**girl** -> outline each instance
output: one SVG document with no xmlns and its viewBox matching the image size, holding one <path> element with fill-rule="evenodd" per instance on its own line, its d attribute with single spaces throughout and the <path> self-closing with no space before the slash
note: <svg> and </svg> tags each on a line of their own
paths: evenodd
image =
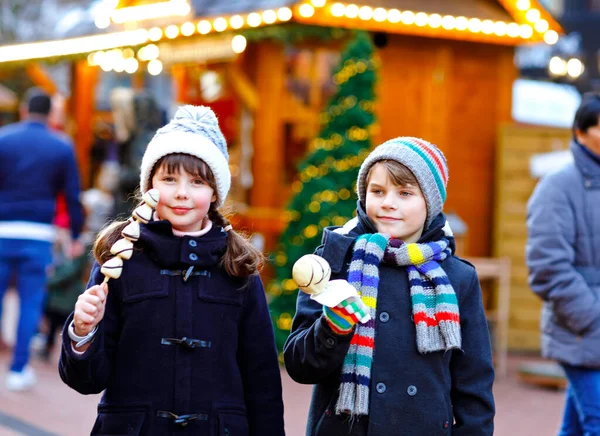
<svg viewBox="0 0 600 436">
<path fill-rule="evenodd" d="M 153 221 L 143 226 L 132 257 L 124 262 L 121 276 L 103 285 L 100 267 L 111 255 L 109 251 L 127 223 L 115 222 L 99 235 L 94 248 L 96 260 L 88 286 L 65 325 L 59 371 L 63 382 L 84 395 L 104 391 L 91 435 L 159 435 L 178 434 L 201 435 L 284 435 L 281 382 L 271 322 L 258 270 L 262 260 L 261 253 L 235 231 L 217 209 L 226 198 L 230 185 L 227 148 L 214 113 L 207 107 L 184 106 L 178 110 L 173 120 L 158 131 L 147 147 L 141 165 L 141 192 L 157 189 L 160 195 Z"/>
<path fill-rule="evenodd" d="M 492 435 L 494 411 L 492 385 L 494 376 L 489 338 L 478 279 L 474 267 L 453 256 L 454 246 L 442 209 L 445 200 L 448 170 L 444 155 L 433 145 L 417 138 L 396 138 L 376 148 L 363 163 L 359 171 L 357 216 L 342 228 L 325 229 L 322 246 L 316 252 L 331 264 L 332 279 L 345 279 L 357 289 L 371 319 L 364 324 L 357 324 L 357 315 L 349 313 L 344 303 L 332 308 L 321 306 L 304 293 L 298 294 L 297 311 L 284 351 L 286 370 L 298 383 L 315 384 L 306 432 L 310 436 L 379 436 Z"/>
</svg>

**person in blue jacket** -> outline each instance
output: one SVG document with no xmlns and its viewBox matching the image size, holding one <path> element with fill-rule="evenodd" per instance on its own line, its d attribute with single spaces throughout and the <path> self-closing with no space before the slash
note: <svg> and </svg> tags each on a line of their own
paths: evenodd
<svg viewBox="0 0 600 436">
<path fill-rule="evenodd" d="M 230 185 L 227 145 L 214 114 L 208 107 L 182 106 L 172 121 L 158 130 L 148 145 L 142 160 L 140 182 L 142 194 L 154 187 L 161 194 L 152 220 L 143 226 L 131 258 L 124 261 L 120 277 L 102 285 L 101 265 L 111 256 L 110 249 L 128 223 L 116 221 L 100 233 L 93 249 L 97 262 L 93 267 L 87 289 L 79 298 L 74 311 L 65 324 L 59 367 L 60 376 L 65 383 L 82 394 L 104 392 L 91 435 L 236 435 L 245 436 L 284 435 L 282 387 L 273 331 L 262 283 L 257 273 L 263 256 L 246 238 L 235 232 L 218 210 L 227 196 Z"/>
<path fill-rule="evenodd" d="M 542 355 L 560 363 L 566 374 L 569 384 L 566 391 L 566 401 L 559 436 L 600 435 L 600 145 L 600 93 L 585 93 L 574 118 L 573 139 L 569 147 L 574 160 L 541 178 L 529 201 L 527 216 L 528 236 L 526 250 L 526 259 L 529 270 L 529 283 L 532 291 L 543 300 L 540 320 Z"/>
<path fill-rule="evenodd" d="M 9 390 L 20 391 L 32 388 L 37 381 L 34 370 L 28 365 L 30 354 L 29 347 L 41 316 L 45 297 L 47 270 L 51 263 L 53 245 L 56 238 L 56 231 L 53 225 L 58 196 L 64 194 L 69 215 L 73 249 L 71 255 L 79 256 L 84 248 L 78 240 L 83 223 L 83 211 L 79 199 L 80 191 L 79 174 L 72 143 L 65 136 L 51 131 L 48 126 L 48 118 L 52 106 L 50 96 L 38 88 L 31 88 L 26 93 L 20 108 L 23 121 L 0 128 L 0 316 L 2 312 L 2 300 L 12 275 L 16 276 L 16 287 L 19 297 L 19 318 L 12 363 L 5 383 Z"/>
<path fill-rule="evenodd" d="M 379 436 L 492 435 L 495 410 L 492 391 L 494 375 L 489 336 L 477 273 L 470 264 L 454 256 L 454 239 L 442 211 L 448 177 L 448 168 L 444 155 L 436 146 L 418 138 L 398 137 L 375 148 L 359 169 L 357 216 L 342 227 L 324 229 L 323 244 L 315 252 L 329 262 L 332 273 L 330 287 L 354 285 L 361 298 L 356 305 L 348 300 L 333 308 L 321 305 L 304 293 L 299 293 L 291 333 L 284 347 L 285 366 L 291 377 L 299 383 L 314 384 L 306 431 L 307 436 Z M 364 323 L 356 322 L 366 314 L 371 318 Z"/>
</svg>

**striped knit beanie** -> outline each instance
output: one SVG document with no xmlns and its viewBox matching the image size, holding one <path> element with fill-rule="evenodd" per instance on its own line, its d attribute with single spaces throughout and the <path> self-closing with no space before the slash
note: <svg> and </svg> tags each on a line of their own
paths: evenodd
<svg viewBox="0 0 600 436">
<path fill-rule="evenodd" d="M 231 176 L 228 162 L 229 158 L 226 141 L 221 131 L 215 114 L 209 107 L 187 105 L 179 108 L 174 117 L 167 125 L 158 130 L 148 145 L 141 163 L 140 184 L 141 192 L 145 193 L 150 187 L 150 175 L 155 164 L 163 157 L 169 154 L 178 153 L 188 154 L 197 157 L 206 163 L 214 175 L 217 187 L 218 199 L 217 206 L 221 206 L 225 200 L 231 185 Z"/>
<path fill-rule="evenodd" d="M 386 160 L 393 160 L 407 167 L 414 175 L 418 182 L 427 204 L 427 216 L 425 228 L 428 228 L 433 219 L 442 211 L 446 196 L 446 187 L 448 179 L 448 169 L 446 159 L 442 152 L 434 145 L 422 139 L 411 137 L 399 137 L 381 144 L 372 151 L 362 164 L 359 171 L 357 187 L 357 191 L 360 202 L 365 206 L 367 176 L 372 166 L 379 161 Z"/>
</svg>

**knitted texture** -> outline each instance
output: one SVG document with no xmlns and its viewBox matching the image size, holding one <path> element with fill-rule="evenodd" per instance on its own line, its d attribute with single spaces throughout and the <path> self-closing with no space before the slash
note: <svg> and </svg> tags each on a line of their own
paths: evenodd
<svg viewBox="0 0 600 436">
<path fill-rule="evenodd" d="M 324 318 L 327 322 L 330 327 L 336 334 L 341 335 L 347 334 L 352 331 L 353 326 L 358 322 L 340 308 L 336 307 L 331 308 L 323 305 L 323 312 Z"/>
<path fill-rule="evenodd" d="M 218 201 L 217 207 L 223 204 L 230 188 L 231 178 L 228 161 L 229 158 L 226 141 L 219 127 L 217 118 L 212 110 L 208 107 L 187 105 L 179 108 L 174 117 L 167 125 L 158 130 L 148 145 L 141 164 L 140 181 L 140 187 L 143 194 L 150 188 L 150 175 L 155 164 L 163 157 L 169 154 L 178 153 L 188 154 L 197 157 L 205 162 L 209 167 L 214 175 L 217 187 Z"/>
<path fill-rule="evenodd" d="M 460 321 L 458 303 L 455 292 L 445 272 L 438 263 L 447 258 L 451 253 L 448 242 L 445 238 L 434 242 L 405 244 L 401 240 L 391 239 L 384 257 L 384 263 L 402 266 L 406 266 L 408 274 L 414 322 L 416 326 L 416 334 L 417 348 L 420 353 L 426 353 L 457 348 L 461 347 Z"/>
<path fill-rule="evenodd" d="M 416 328 L 416 344 L 419 352 L 424 353 L 461 348 L 460 322 L 458 304 L 455 293 L 446 274 L 439 264 L 451 253 L 448 241 L 444 239 L 434 242 L 405 244 L 400 240 L 378 233 L 360 235 L 356 241 L 348 274 L 348 280 L 358 291 L 363 301 L 370 309 L 371 320 L 365 324 L 357 324 L 343 365 L 339 399 L 336 405 L 336 414 L 347 413 L 353 415 L 367 415 L 369 410 L 369 393 L 372 363 L 374 352 L 375 324 L 379 278 L 379 264 L 383 261 L 387 264 L 407 267 L 414 321 Z"/>
<path fill-rule="evenodd" d="M 427 204 L 427 217 L 425 227 L 426 229 L 433 219 L 442 211 L 446 196 L 446 188 L 448 180 L 448 169 L 445 157 L 441 151 L 434 145 L 422 139 L 410 137 L 398 137 L 382 144 L 375 148 L 363 162 L 359 171 L 357 187 L 357 192 L 361 203 L 365 205 L 367 182 L 367 175 L 371 167 L 380 160 L 393 160 L 406 166 L 414 175 L 418 182 Z"/>
<path fill-rule="evenodd" d="M 369 311 L 368 307 L 363 303 L 360 297 L 350 297 L 334 307 L 323 306 L 323 314 L 327 322 L 335 333 L 340 334 L 347 334 L 352 331 L 353 326 L 359 322 L 366 322 L 368 319 L 367 315 Z"/>
<path fill-rule="evenodd" d="M 343 364 L 339 398 L 336 407 L 336 414 L 347 413 L 354 415 L 368 415 L 370 378 L 374 349 L 376 304 L 379 279 L 378 266 L 383 256 L 388 242 L 389 236 L 377 233 L 361 235 L 356 239 L 348 274 L 348 282 L 356 288 L 363 301 L 370 310 L 371 319 L 366 323 L 357 325 Z"/>
</svg>

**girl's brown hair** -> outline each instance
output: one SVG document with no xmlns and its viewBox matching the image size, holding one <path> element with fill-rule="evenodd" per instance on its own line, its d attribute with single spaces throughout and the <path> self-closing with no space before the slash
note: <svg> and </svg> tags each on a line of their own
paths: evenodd
<svg viewBox="0 0 600 436">
<path fill-rule="evenodd" d="M 264 263 L 264 255 L 260 250 L 250 243 L 248 237 L 233 230 L 229 230 L 227 234 L 227 249 L 220 263 L 229 275 L 235 277 L 246 277 L 259 272 Z M 154 166 L 150 174 L 150 189 L 151 187 L 152 179 L 157 170 L 162 167 L 168 173 L 175 173 L 183 170 L 190 174 L 201 178 L 208 183 L 218 198 L 216 182 L 213 173 L 205 162 L 198 158 L 187 154 L 177 153 L 164 156 Z M 115 221 L 100 232 L 95 242 L 93 252 L 98 263 L 102 264 L 112 256 L 110 249 L 115 242 L 121 238 L 121 232 L 130 221 Z M 230 225 L 229 221 L 219 212 L 215 205 L 219 202 L 219 198 L 211 204 L 208 213 L 209 219 L 215 224 L 224 228 Z"/>
<path fill-rule="evenodd" d="M 368 185 L 373 168 L 378 164 L 381 164 L 385 169 L 391 178 L 394 184 L 398 186 L 403 186 L 412 185 L 420 188 L 418 181 L 412 172 L 404 165 L 394 160 L 380 160 L 371 166 L 367 174 L 366 181 L 366 185 Z"/>
</svg>

